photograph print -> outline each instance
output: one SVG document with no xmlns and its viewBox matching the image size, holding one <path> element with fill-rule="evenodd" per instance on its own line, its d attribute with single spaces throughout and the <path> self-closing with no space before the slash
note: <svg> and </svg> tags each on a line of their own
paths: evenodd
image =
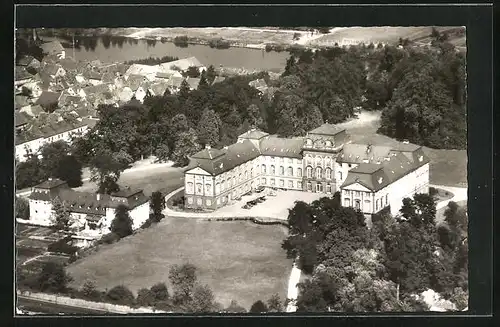
<svg viewBox="0 0 500 327">
<path fill-rule="evenodd" d="M 23 315 L 258 313 L 269 315 L 295 313 L 463 312 L 468 310 L 468 275 L 466 29 L 462 26 L 293 27 L 133 28 L 39 28 L 15 29 L 15 118 L 16 314 Z"/>
</svg>

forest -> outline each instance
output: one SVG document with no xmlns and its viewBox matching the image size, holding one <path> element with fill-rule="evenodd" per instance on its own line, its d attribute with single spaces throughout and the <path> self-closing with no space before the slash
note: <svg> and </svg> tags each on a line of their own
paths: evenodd
<svg viewBox="0 0 500 327">
<path fill-rule="evenodd" d="M 143 103 L 134 100 L 120 107 L 101 105 L 97 108 L 100 120 L 93 130 L 84 137 L 74 141 L 69 154 L 85 167 L 90 167 L 95 181 L 104 186 L 99 190 L 108 192 L 118 187 L 116 183 L 121 172 L 136 160 L 153 155 L 162 161 L 171 160 L 181 166 L 188 164 L 188 157 L 208 144 L 214 147 L 222 147 L 235 142 L 238 135 L 253 127 L 284 137 L 300 136 L 324 123 L 339 123 L 355 116 L 358 109 L 383 111 L 379 133 L 398 139 L 435 148 L 464 149 L 466 145 L 466 120 L 465 55 L 459 52 L 441 36 L 436 36 L 430 48 L 413 47 L 406 39 L 399 46 L 365 45 L 346 48 L 336 47 L 314 51 L 299 49 L 293 51 L 280 78 L 272 80 L 266 72 L 228 78 L 222 82 L 213 84 L 216 74 L 212 65 L 201 74 L 198 88 L 192 91 L 185 80 L 177 94 L 166 93 L 162 96 L 147 95 Z M 47 174 L 29 174 L 37 165 L 34 161 L 41 159 L 32 157 L 17 166 L 18 187 L 32 186 L 38 180 L 35 176 L 48 177 Z M 262 92 L 250 86 L 248 82 L 263 78 L 269 87 Z"/>
<path fill-rule="evenodd" d="M 327 311 L 350 312 L 423 311 L 430 310 L 421 298 L 414 297 L 430 288 L 454 304 L 458 310 L 466 309 L 468 301 L 468 281 L 467 212 L 452 201 L 445 210 L 445 222 L 435 225 L 436 212 L 434 200 L 429 194 L 417 194 L 412 198 L 404 199 L 400 218 L 395 219 L 386 209 L 374 216 L 372 229 L 367 228 L 363 214 L 357 210 L 340 206 L 340 196 L 338 192 L 333 198 L 323 198 L 312 203 L 297 202 L 289 215 L 290 234 L 282 245 L 289 258 L 298 258 L 298 265 L 307 276 L 299 285 L 299 294 L 297 305 L 299 312 L 323 312 Z"/>
</svg>

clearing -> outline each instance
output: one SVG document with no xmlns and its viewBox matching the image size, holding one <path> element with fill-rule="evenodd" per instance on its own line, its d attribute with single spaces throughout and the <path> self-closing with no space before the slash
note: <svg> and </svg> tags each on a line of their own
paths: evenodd
<svg viewBox="0 0 500 327">
<path fill-rule="evenodd" d="M 265 301 L 274 293 L 278 293 L 282 299 L 286 298 L 287 286 L 292 260 L 286 259 L 285 253 L 280 247 L 287 234 L 287 229 L 281 226 L 263 226 L 245 222 L 210 222 L 194 219 L 178 218 L 167 218 L 157 225 L 121 240 L 115 244 L 103 246 L 99 251 L 77 261 L 69 266 L 66 270 L 75 278 L 72 286 L 81 287 L 87 278 L 93 280 L 99 289 L 109 289 L 117 285 L 123 284 L 136 293 L 140 288 L 149 287 L 158 282 L 166 282 L 169 287 L 168 274 L 171 265 L 189 262 L 198 267 L 198 279 L 212 288 L 217 300 L 224 306 L 228 306 L 231 300 L 235 300 L 247 309 L 258 299 Z"/>
</svg>

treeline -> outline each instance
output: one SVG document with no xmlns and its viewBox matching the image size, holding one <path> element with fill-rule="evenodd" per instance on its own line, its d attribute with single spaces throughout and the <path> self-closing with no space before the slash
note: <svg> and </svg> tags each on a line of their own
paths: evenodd
<svg viewBox="0 0 500 327">
<path fill-rule="evenodd" d="M 157 283 L 148 288 L 144 287 L 138 290 L 137 295 L 124 285 L 118 285 L 108 290 L 99 290 L 93 280 L 86 280 L 81 288 L 77 289 L 69 286 L 73 279 L 71 275 L 67 273 L 64 266 L 49 261 L 43 265 L 39 271 L 26 272 L 26 268 L 18 268 L 17 281 L 20 289 L 65 295 L 90 301 L 129 306 L 133 308 L 140 307 L 151 307 L 157 310 L 179 313 L 208 313 L 212 312 L 223 313 L 244 313 L 248 310 L 240 306 L 236 301 L 232 301 L 228 307 L 224 307 L 216 301 L 214 293 L 209 286 L 200 282 L 197 275 L 198 268 L 191 264 L 173 265 L 169 270 L 168 278 L 171 289 L 163 282 Z M 266 303 L 259 300 L 254 303 L 248 311 L 253 313 L 278 312 L 283 311 L 284 305 L 277 294 L 273 294 Z"/>
<path fill-rule="evenodd" d="M 132 60 L 124 62 L 125 64 L 129 65 L 136 64 L 151 65 L 151 66 L 174 61 L 179 60 L 179 58 L 178 57 L 168 56 L 164 56 L 162 57 L 151 57 L 143 59 Z"/>
<path fill-rule="evenodd" d="M 312 203 L 297 202 L 289 215 L 290 235 L 282 244 L 289 258 L 299 258 L 298 264 L 309 277 L 299 285 L 298 312 L 322 312 L 329 311 L 352 312 L 411 311 L 428 310 L 427 305 L 415 296 L 428 289 L 432 289 L 455 304 L 458 310 L 463 310 L 467 305 L 468 292 L 467 273 L 468 250 L 466 241 L 467 225 L 467 214 L 451 201 L 445 213 L 445 223 L 436 228 L 435 221 L 436 210 L 433 198 L 427 194 L 417 194 L 411 199 L 404 199 L 401 211 L 402 219 L 395 220 L 387 211 L 375 215 L 372 229 L 367 229 L 362 212 L 340 206 L 339 192 L 332 198 L 323 198 Z"/>
</svg>

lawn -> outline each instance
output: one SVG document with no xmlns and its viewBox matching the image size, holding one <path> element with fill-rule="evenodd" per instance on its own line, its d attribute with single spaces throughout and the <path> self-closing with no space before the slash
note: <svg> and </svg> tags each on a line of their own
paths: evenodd
<svg viewBox="0 0 500 327">
<path fill-rule="evenodd" d="M 176 189 L 183 185 L 184 181 L 183 170 L 182 168 L 168 167 L 151 167 L 151 169 L 128 172 L 124 172 L 120 177 L 118 184 L 122 187 L 128 186 L 135 189 L 143 189 L 145 196 L 150 196 L 152 192 L 160 190 L 163 192 L 167 193 Z M 81 187 L 74 189 L 78 191 L 93 192 L 97 190 L 96 184 L 87 180 Z"/>
<path fill-rule="evenodd" d="M 171 265 L 189 262 L 198 267 L 198 276 L 200 281 L 209 285 L 214 292 L 217 301 L 227 307 L 232 299 L 248 309 L 255 300 L 267 300 L 273 293 L 278 293 L 283 300 L 286 296 L 287 286 L 292 264 L 291 260 L 286 259 L 285 253 L 281 248 L 281 242 L 286 236 L 286 230 L 279 226 L 263 226 L 245 222 L 210 222 L 193 219 L 182 219 L 168 218 L 157 225 L 121 240 L 117 243 L 103 247 L 97 252 L 70 265 L 67 270 L 74 278 L 73 286 L 81 287 L 87 279 L 94 280 L 99 289 L 109 289 L 120 284 L 127 285 L 134 293 L 143 287 L 149 287 L 158 282 L 168 282 L 168 273 Z"/>
</svg>

